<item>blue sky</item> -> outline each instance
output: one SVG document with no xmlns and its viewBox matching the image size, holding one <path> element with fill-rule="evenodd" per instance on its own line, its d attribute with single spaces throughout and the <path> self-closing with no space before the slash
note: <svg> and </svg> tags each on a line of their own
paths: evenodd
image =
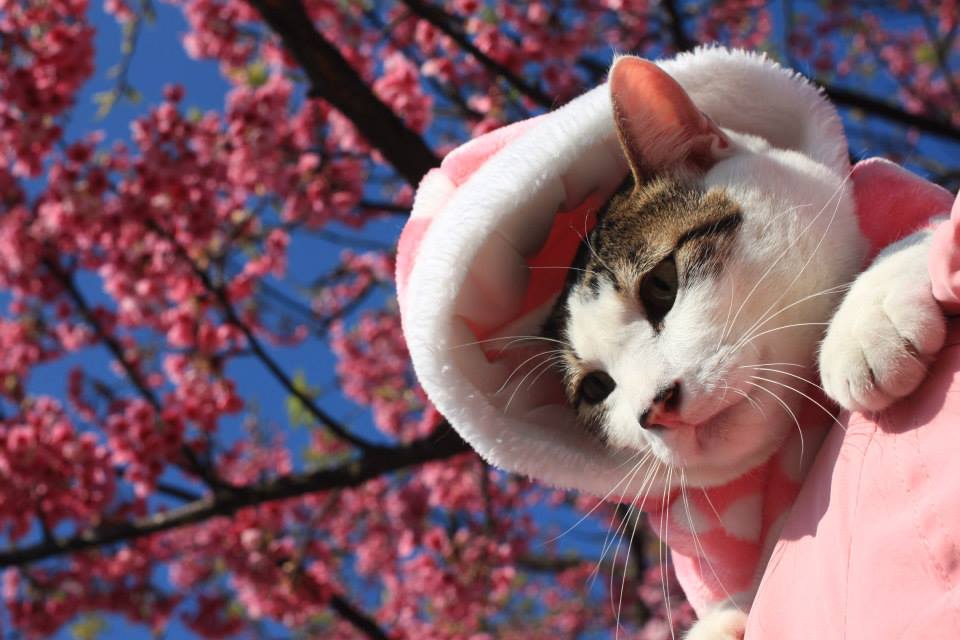
<svg viewBox="0 0 960 640">
<path fill-rule="evenodd" d="M 130 83 L 143 95 L 137 103 L 119 100 L 106 118 L 98 119 L 94 96 L 116 85 L 106 72 L 121 59 L 122 32 L 115 20 L 103 12 L 102 3 L 92 1 L 90 10 L 93 23 L 97 30 L 95 75 L 83 88 L 67 129 L 66 140 L 75 140 L 94 130 L 104 130 L 107 141 L 130 138 L 130 121 L 161 100 L 165 84 L 178 83 L 186 88 L 185 108 L 222 110 L 229 85 L 223 80 L 216 62 L 194 60 L 186 56 L 179 37 L 188 30 L 179 8 L 161 2 L 155 4 L 158 19 L 142 29 L 129 72 Z M 241 397 L 258 399 L 257 409 L 264 422 L 278 427 L 295 452 L 304 449 L 310 433 L 304 428 L 286 429 L 285 394 L 274 378 L 252 362 L 241 362 L 234 373 Z M 270 352 L 287 372 L 305 371 L 312 387 L 333 383 L 334 358 L 320 341 L 311 340 L 296 349 L 273 348 Z M 317 238 L 304 237 L 301 233 L 290 246 L 290 281 L 304 283 L 336 264 L 341 248 Z M 98 370 L 106 378 L 106 351 L 89 351 L 37 370 L 31 388 L 63 397 L 66 371 L 74 365 Z M 146 628 L 129 624 L 117 616 L 101 616 L 105 626 L 99 637 L 136 640 L 155 637 Z M 324 406 L 336 416 L 354 424 L 359 422 L 372 433 L 372 426 L 366 413 L 334 393 L 323 398 Z M 402 219 L 380 221 L 363 235 L 391 245 L 402 226 Z M 84 291 L 92 300 L 104 299 L 98 280 L 91 275 L 82 281 Z M 175 618 L 163 638 L 194 638 Z M 224 425 L 222 443 L 229 443 L 231 433 L 242 438 L 239 419 Z M 277 625 L 266 625 L 272 638 L 286 638 L 285 630 Z M 68 626 L 55 637 L 64 639 L 76 637 Z"/>
<path fill-rule="evenodd" d="M 115 82 L 106 71 L 120 60 L 122 35 L 114 19 L 103 13 L 101 3 L 92 2 L 90 11 L 97 33 L 96 73 L 84 88 L 70 121 L 66 139 L 75 140 L 93 130 L 104 130 L 108 141 L 129 137 L 129 121 L 161 100 L 163 85 L 176 82 L 186 87 L 185 107 L 221 110 L 228 87 L 215 62 L 188 59 L 178 39 L 188 29 L 180 10 L 162 2 L 156 4 L 157 21 L 143 28 L 130 71 L 130 81 L 142 95 L 140 103 L 120 100 L 105 119 L 98 119 L 94 95 L 113 88 Z M 273 378 L 254 363 L 239 363 L 233 371 L 243 397 L 259 399 L 258 412 L 264 422 L 275 424 L 295 451 L 303 449 L 308 437 L 306 429 L 286 428 L 285 393 Z M 290 247 L 290 281 L 283 284 L 288 292 L 295 293 L 296 282 L 304 283 L 336 264 L 341 247 L 318 238 L 297 235 Z M 296 349 L 275 348 L 270 352 L 287 372 L 305 371 L 312 386 L 329 386 L 333 381 L 334 359 L 321 341 L 311 340 Z M 31 384 L 33 390 L 64 396 L 65 371 L 73 364 L 105 371 L 106 353 L 97 351 L 79 355 L 62 362 L 39 369 Z M 375 433 L 367 413 L 334 393 L 322 399 L 323 405 L 336 416 L 370 434 Z M 116 616 L 102 616 L 107 626 L 100 637 L 134 639 L 154 637 L 148 630 L 128 624 Z M 392 245 L 404 221 L 400 217 L 377 222 L 364 231 L 363 237 Z M 563 543 L 572 548 L 582 548 L 584 539 L 603 539 L 604 526 L 591 519 Z M 923 150 L 935 158 L 956 152 L 955 146 L 924 141 Z M 869 90 L 880 97 L 890 95 L 891 84 L 882 77 L 876 77 Z M 175 619 L 163 637 L 170 638 L 193 637 Z M 95 299 L 103 297 L 95 277 L 89 277 L 82 282 L 86 293 Z M 287 631 L 276 625 L 267 625 L 272 638 L 288 637 Z M 869 155 L 876 150 L 855 144 L 852 150 L 858 156 Z M 223 432 L 242 435 L 238 419 L 234 425 L 227 424 Z M 68 627 L 56 636 L 63 639 L 75 637 Z"/>
<path fill-rule="evenodd" d="M 189 59 L 180 43 L 180 37 L 188 28 L 180 10 L 163 2 L 155 4 L 157 20 L 142 29 L 129 72 L 129 81 L 143 97 L 137 103 L 120 99 L 105 118 L 99 118 L 95 95 L 114 88 L 116 82 L 107 73 L 121 58 L 122 31 L 113 18 L 103 12 L 101 4 L 93 1 L 89 12 L 97 30 L 95 75 L 86 84 L 71 115 L 66 140 L 78 140 L 94 130 L 104 131 L 106 144 L 117 139 L 130 140 L 129 123 L 161 100 L 164 85 L 177 82 L 185 87 L 184 109 L 222 110 L 228 87 L 215 62 Z M 286 392 L 256 361 L 238 361 L 231 372 L 241 396 L 252 402 L 263 422 L 279 430 L 295 454 L 305 449 L 310 435 L 308 429 L 287 426 Z M 289 276 L 284 283 L 272 282 L 288 293 L 297 294 L 296 283 L 305 284 L 337 264 L 342 246 L 305 234 L 296 234 L 289 248 Z M 323 341 L 309 340 L 296 348 L 270 348 L 271 354 L 288 373 L 305 372 L 311 386 L 331 387 L 335 382 L 333 373 L 335 361 Z M 107 372 L 109 357 L 105 349 L 87 350 L 36 370 L 30 385 L 31 390 L 64 397 L 67 371 L 75 366 L 97 371 L 104 377 L 120 383 L 120 379 Z M 332 393 L 321 398 L 324 408 L 343 421 L 356 427 L 367 437 L 382 437 L 374 428 L 367 411 Z M 154 637 L 149 630 L 113 615 L 97 615 L 98 623 L 103 625 L 98 638 L 140 640 Z M 559 543 L 562 548 L 575 549 L 593 545 L 604 538 L 605 529 L 590 518 Z M 375 221 L 364 229 L 361 237 L 392 246 L 402 228 L 403 217 Z M 85 294 L 93 301 L 108 302 L 96 275 L 85 275 L 80 281 Z M 220 444 L 228 444 L 233 437 L 244 437 L 239 417 L 222 423 Z M 162 637 L 174 639 L 195 637 L 174 617 Z M 554 520 L 561 531 L 574 522 L 569 515 L 545 508 L 539 517 Z M 288 631 L 278 624 L 263 625 L 273 640 L 291 636 Z M 71 624 L 54 636 L 61 639 L 76 638 Z M 344 228 L 336 232 L 357 237 L 356 233 Z M 175 472 L 164 479 L 178 481 Z M 168 584 L 161 573 L 158 577 L 160 584 Z M 382 296 L 371 303 L 382 302 Z"/>
</svg>

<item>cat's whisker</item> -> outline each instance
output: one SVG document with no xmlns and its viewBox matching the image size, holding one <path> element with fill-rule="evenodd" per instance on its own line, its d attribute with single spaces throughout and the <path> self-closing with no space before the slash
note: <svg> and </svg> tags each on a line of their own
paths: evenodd
<svg viewBox="0 0 960 640">
<path fill-rule="evenodd" d="M 732 391 L 740 395 L 756 409 L 760 413 L 762 417 L 766 418 L 766 413 L 756 400 L 754 399 L 748 394 L 742 390 L 726 385 L 724 391 Z"/>
<path fill-rule="evenodd" d="M 701 487 L 700 489 L 705 501 L 716 518 L 718 523 L 722 526 L 723 521 L 706 488 Z M 737 601 L 724 587 L 724 591 L 728 598 L 729 602 L 733 604 L 739 611 L 743 612 L 743 610 Z M 720 582 L 718 577 L 718 581 L 723 588 L 722 582 Z"/>
<path fill-rule="evenodd" d="M 605 268 L 612 273 L 616 272 L 598 255 L 589 239 L 589 235 L 585 228 L 584 234 L 580 234 L 580 232 L 574 229 L 571 224 L 571 229 L 575 232 L 596 260 Z"/>
<path fill-rule="evenodd" d="M 776 368 L 753 365 L 745 365 L 740 368 L 746 368 L 758 371 L 766 371 L 785 375 L 807 383 L 825 392 L 827 391 L 819 384 L 810 379 Z"/>
<path fill-rule="evenodd" d="M 718 521 L 718 523 L 722 523 L 722 519 L 717 509 L 713 503 L 706 489 L 701 487 L 701 491 L 708 505 L 716 517 Z"/>
<path fill-rule="evenodd" d="M 571 532 L 582 523 L 602 505 L 607 501 L 610 497 L 627 479 L 632 471 L 645 462 L 652 453 L 649 450 L 645 451 L 638 451 L 619 466 L 621 467 L 631 463 L 642 455 L 644 456 L 631 470 L 624 474 L 623 478 L 615 485 L 607 493 L 603 498 L 574 524 L 562 533 L 555 537 L 545 541 L 544 544 L 548 544 L 556 541 Z"/>
<path fill-rule="evenodd" d="M 747 383 L 767 393 L 777 401 L 785 410 L 793 420 L 797 428 L 800 438 L 801 454 L 800 459 L 803 460 L 805 456 L 805 445 L 803 431 L 799 421 L 794 411 L 787 405 L 785 401 L 772 391 L 761 385 L 753 382 L 747 381 Z M 755 376 L 750 377 L 755 378 Z"/>
<path fill-rule="evenodd" d="M 803 297 L 783 307 L 772 314 L 762 316 L 749 328 L 744 332 L 744 336 L 749 336 L 752 332 L 760 329 L 771 320 L 790 309 L 802 303 L 810 300 L 814 298 L 826 295 L 832 295 L 850 289 L 853 283 L 840 284 Z"/>
<path fill-rule="evenodd" d="M 642 510 L 642 505 L 647 492 L 652 485 L 653 480 L 659 467 L 659 463 L 654 458 L 652 466 L 647 469 L 641 488 L 627 508 L 611 537 L 609 527 L 599 559 L 587 580 L 588 585 L 592 585 L 599 575 L 602 564 L 608 550 L 613 548 L 614 541 L 616 541 L 616 547 L 613 552 L 611 563 L 610 578 L 608 589 L 611 611 L 616 610 L 613 599 L 616 562 L 624 536 L 620 534 L 621 528 L 625 533 L 631 517 L 636 518 L 633 510 Z"/>
<path fill-rule="evenodd" d="M 774 263 L 767 270 L 754 285 L 742 302 L 732 320 L 730 318 L 728 309 L 728 317 L 724 324 L 724 329 L 721 334 L 718 347 L 722 344 L 732 330 L 733 326 L 742 310 L 761 283 L 772 269 L 777 265 L 775 264 L 786 255 L 790 247 L 788 246 L 780 255 Z M 811 206 L 809 203 L 802 205 L 796 205 L 789 208 L 766 223 L 762 229 L 761 233 L 766 233 L 767 229 L 783 215 L 786 215 L 800 208 Z M 733 297 L 731 294 L 730 299 L 732 308 Z M 794 241 L 795 242 L 799 239 L 799 235 Z M 811 223 L 815 222 L 816 218 Z"/>
<path fill-rule="evenodd" d="M 617 527 L 615 531 L 612 531 L 614 518 L 612 517 L 603 543 L 598 561 L 594 569 L 591 573 L 588 579 L 588 584 L 592 584 L 599 575 L 600 568 L 608 550 L 612 547 L 611 532 L 614 540 L 619 533 L 622 522 Z M 645 479 L 649 477 L 654 471 L 656 467 L 656 460 L 649 450 L 642 460 L 633 468 L 632 473 L 628 474 L 630 479 L 626 486 L 631 485 L 638 472 L 648 460 L 653 459 L 654 463 L 651 469 L 647 469 Z"/>
<path fill-rule="evenodd" d="M 685 482 L 685 471 L 681 468 L 680 483 L 681 495 L 688 526 L 692 538 L 694 543 L 694 547 L 697 554 L 697 559 L 699 571 L 703 575 L 703 569 L 702 560 L 707 559 L 705 553 L 697 535 L 693 521 L 689 504 L 687 500 Z"/>
<path fill-rule="evenodd" d="M 615 625 L 615 632 L 617 636 L 619 635 L 623 598 L 629 565 L 633 539 L 635 536 L 637 525 L 640 519 L 639 509 L 631 517 L 631 513 L 635 510 L 640 495 L 638 494 L 628 510 L 624 521 L 629 527 L 629 520 L 633 519 L 633 527 L 630 538 L 627 543 L 627 551 L 623 566 L 621 585 L 619 595 L 619 599 L 616 610 Z M 613 594 L 612 583 L 615 576 L 615 571 L 611 571 L 611 586 L 610 595 L 612 600 Z M 626 527 L 624 527 L 624 535 L 621 540 L 626 536 Z M 614 557 L 619 554 L 619 542 L 617 552 Z"/>
<path fill-rule="evenodd" d="M 519 342 L 534 341 L 544 341 L 563 345 L 567 345 L 564 341 L 542 336 L 506 336 L 469 342 L 449 347 L 450 351 L 462 348 L 507 340 L 511 341 L 502 348 L 500 354 L 514 344 Z"/>
<path fill-rule="evenodd" d="M 618 540 L 616 550 L 613 555 L 614 561 L 618 554 L 622 537 L 619 537 L 621 528 L 625 529 L 635 505 L 639 505 L 637 510 L 642 510 L 649 492 L 652 487 L 657 473 L 663 465 L 654 457 L 651 466 L 647 471 L 635 498 L 631 503 L 613 535 L 614 539 Z M 608 527 L 608 533 L 601 551 L 600 559 L 588 579 L 588 584 L 592 584 L 599 574 L 600 568 L 608 550 L 613 547 L 613 542 L 610 538 L 610 531 Z M 615 571 L 615 562 L 611 570 L 610 592 L 611 609 L 613 609 L 612 595 L 613 591 L 613 582 Z"/>
<path fill-rule="evenodd" d="M 840 194 L 847 179 L 846 177 L 827 201 L 815 217 L 814 221 L 819 218 L 833 199 L 836 198 L 836 203 L 830 218 L 825 227 L 812 252 L 808 255 L 806 260 L 790 282 L 784 287 L 779 295 L 759 317 L 765 318 L 770 312 L 787 294 L 804 273 L 806 269 L 817 255 L 835 220 L 841 201 Z M 810 224 L 798 235 L 797 240 L 810 228 Z M 763 320 L 764 324 L 768 320 Z M 775 314 L 779 315 L 782 311 Z"/>
<path fill-rule="evenodd" d="M 792 391 L 805 398 L 818 407 L 837 425 L 846 433 L 846 426 L 844 425 L 837 419 L 836 414 L 825 407 L 818 401 L 802 391 L 790 385 L 767 378 L 759 376 L 750 376 L 751 378 L 772 383 Z"/>
<path fill-rule="evenodd" d="M 738 610 L 743 611 L 724 584 L 717 572 L 705 550 L 696 532 L 691 513 L 685 478 L 685 471 L 681 469 L 680 484 L 681 494 L 691 535 L 694 542 L 695 547 L 698 551 L 698 564 L 700 565 L 700 573 L 703 574 L 702 566 L 699 562 L 701 558 L 706 561 L 708 567 L 729 601 L 733 603 Z"/>
<path fill-rule="evenodd" d="M 529 383 L 528 388 L 533 388 L 536 384 L 539 379 L 553 367 L 557 365 L 563 365 L 565 358 L 564 356 L 559 357 L 555 356 L 553 360 L 550 361 L 550 365 L 545 367 L 535 376 L 533 380 Z"/>
<path fill-rule="evenodd" d="M 727 313 L 721 334 L 716 347 L 714 351 L 719 352 L 725 337 L 730 327 L 731 313 L 732 313 L 734 296 L 734 288 L 732 279 L 728 281 L 730 285 L 730 291 L 727 296 L 729 301 Z"/>
<path fill-rule="evenodd" d="M 623 595 L 625 587 L 626 573 L 629 568 L 629 561 L 633 543 L 640 520 L 640 513 L 644 509 L 649 492 L 652 488 L 657 472 L 662 468 L 662 464 L 656 459 L 653 467 L 644 479 L 637 494 L 637 499 L 631 506 L 636 508 L 636 513 L 632 516 L 633 520 L 633 528 L 628 545 L 627 553 L 624 563 L 623 581 L 621 585 L 620 600 L 620 607 L 618 607 L 617 618 L 619 626 L 620 608 L 622 605 Z M 638 577 L 642 580 L 642 575 Z M 630 512 L 628 509 L 628 518 Z"/>
<path fill-rule="evenodd" d="M 828 326 L 830 322 L 803 322 L 801 323 L 793 323 L 777 327 L 760 332 L 750 337 L 750 339 L 736 346 L 734 350 L 737 351 L 745 347 L 753 342 L 757 338 L 767 334 L 786 329 L 810 326 Z"/>
<path fill-rule="evenodd" d="M 542 368 L 546 370 L 555 363 L 561 363 L 565 356 L 563 352 L 552 355 L 534 366 L 524 375 L 516 386 L 513 392 L 504 407 L 504 413 L 508 412 L 509 408 L 517 394 L 522 388 L 524 383 L 533 373 Z"/>
<path fill-rule="evenodd" d="M 538 358 L 549 356 L 554 357 L 558 355 L 562 355 L 565 351 L 557 349 L 537 353 L 529 357 L 514 368 L 514 369 L 498 389 L 492 395 L 497 395 L 503 392 L 507 387 L 515 375 L 528 363 Z"/>
<path fill-rule="evenodd" d="M 646 462 L 651 462 L 644 475 L 643 481 L 640 484 L 640 488 L 637 492 L 637 496 L 645 496 L 645 488 L 649 487 L 655 478 L 659 465 L 659 461 L 653 457 L 653 452 L 648 451 L 641 461 L 638 467 L 642 467 Z M 613 545 L 611 538 L 611 530 L 613 526 L 613 520 L 611 517 L 611 522 L 609 527 L 607 527 L 607 534 L 603 541 L 603 545 L 600 550 L 600 560 L 591 575 L 591 582 L 595 579 L 599 572 L 600 568 L 600 564 L 606 556 L 607 552 Z M 613 538 L 615 541 L 617 536 L 623 523 L 621 522 L 613 533 Z M 628 484 L 632 485 L 639 468 L 634 471 Z M 640 503 L 642 508 L 644 498 Z"/>
<path fill-rule="evenodd" d="M 840 183 L 818 212 L 768 267 L 756 282 L 741 304 L 731 324 L 731 330 L 744 307 L 763 282 L 806 232 L 810 230 L 824 212 L 831 201 L 836 197 L 837 203 L 830 221 L 826 227 L 815 249 L 788 287 L 784 287 L 784 295 L 802 273 L 818 250 L 835 218 L 841 201 L 839 197 L 849 178 L 849 174 Z M 782 294 L 778 301 L 782 299 Z"/>
<path fill-rule="evenodd" d="M 774 313 L 770 315 L 765 314 L 751 325 L 734 344 L 729 351 L 728 356 L 737 352 L 739 348 L 757 336 L 760 329 L 772 319 L 792 307 L 819 296 L 824 295 L 831 295 L 848 289 L 853 285 L 850 283 L 845 283 L 810 294 L 778 310 Z"/>
<path fill-rule="evenodd" d="M 729 329 L 731 332 L 741 312 L 765 279 L 788 253 L 790 248 L 797 242 L 804 232 L 802 231 L 783 251 L 772 264 L 770 264 L 761 276 L 757 280 L 742 301 L 729 325 Z M 807 229 L 817 221 L 815 216 L 808 224 Z M 726 338 L 727 334 L 721 334 L 721 344 Z M 804 206 L 810 206 L 809 204 Z"/>
<path fill-rule="evenodd" d="M 661 513 L 661 530 L 663 533 L 663 541 L 660 546 L 661 566 L 661 583 L 663 588 L 665 605 L 668 622 L 671 634 L 671 639 L 675 638 L 672 610 L 668 583 L 669 541 L 669 522 L 668 499 L 673 470 L 673 466 L 667 466 L 667 480 L 664 485 L 664 489 Z"/>
<path fill-rule="evenodd" d="M 592 274 L 597 273 L 592 270 L 575 267 L 553 266 L 527 266 L 528 270 L 557 270 L 557 269 L 569 271 L 575 271 L 584 273 L 588 274 Z"/>
<path fill-rule="evenodd" d="M 790 362 L 765 362 L 763 363 L 755 363 L 751 365 L 742 365 L 738 368 L 744 368 L 766 366 L 789 366 L 807 369 L 809 366 L 800 363 Z"/>
</svg>

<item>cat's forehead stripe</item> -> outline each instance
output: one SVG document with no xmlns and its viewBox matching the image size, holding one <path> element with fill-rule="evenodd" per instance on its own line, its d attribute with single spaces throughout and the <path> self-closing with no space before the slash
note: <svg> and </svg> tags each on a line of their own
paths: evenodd
<svg viewBox="0 0 960 640">
<path fill-rule="evenodd" d="M 742 214 L 738 211 L 719 219 L 702 224 L 692 228 L 682 234 L 676 243 L 676 249 L 693 240 L 714 235 L 726 235 L 735 231 L 742 224 Z"/>
</svg>

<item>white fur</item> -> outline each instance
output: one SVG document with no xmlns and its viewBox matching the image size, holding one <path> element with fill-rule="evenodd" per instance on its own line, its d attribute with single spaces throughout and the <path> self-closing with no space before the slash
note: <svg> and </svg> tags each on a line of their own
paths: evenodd
<svg viewBox="0 0 960 640">
<path fill-rule="evenodd" d="M 932 231 L 923 230 L 882 250 L 871 266 L 859 276 L 831 322 L 820 352 L 820 368 L 823 387 L 831 397 L 848 410 L 879 411 L 913 391 L 924 378 L 929 360 L 943 346 L 946 334 L 946 321 L 932 293 L 927 262 Z"/>
<path fill-rule="evenodd" d="M 727 607 L 719 607 L 712 610 L 700 618 L 684 636 L 684 640 L 742 640 L 746 629 L 747 615 L 739 609 Z"/>
<path fill-rule="evenodd" d="M 592 191 L 608 196 L 626 173 L 626 165 L 616 139 L 608 87 L 600 86 L 545 117 L 490 159 L 448 198 L 449 188 L 418 193 L 414 214 L 437 213 L 420 245 L 401 303 L 404 332 L 418 378 L 434 404 L 469 443 L 491 464 L 552 483 L 601 495 L 634 495 L 644 479 L 639 473 L 633 482 L 623 481 L 632 453 L 601 446 L 578 427 L 572 410 L 554 404 L 522 405 L 520 395 L 506 408 L 512 389 L 495 393 L 512 369 L 485 361 L 481 345 L 461 346 L 475 340 L 462 320 L 461 305 L 478 295 L 471 272 L 482 268 L 474 262 L 493 235 L 502 235 L 518 252 L 503 251 L 498 260 L 522 260 L 521 248 L 530 246 L 529 238 L 544 234 L 544 223 L 560 204 L 574 205 L 577 194 Z M 660 64 L 688 91 L 696 104 L 720 126 L 755 134 L 814 159 L 838 180 L 849 172 L 845 139 L 835 110 L 813 85 L 761 55 L 708 47 Z M 508 335 L 536 335 L 547 307 L 509 324 Z M 514 318 L 516 308 L 500 308 L 502 323 Z M 443 174 L 433 173 L 426 180 L 446 184 Z M 501 287 L 524 286 L 520 283 L 503 282 Z"/>
<path fill-rule="evenodd" d="M 721 188 L 739 205 L 743 218 L 735 243 L 718 279 L 703 280 L 681 289 L 659 332 L 654 331 L 637 302 L 604 284 L 596 298 L 587 286 L 576 290 L 569 300 L 568 340 L 586 368 L 607 371 L 618 385 L 604 401 L 607 437 L 612 446 L 651 451 L 665 463 L 682 466 L 690 485 L 711 486 L 726 482 L 767 459 L 780 445 L 789 431 L 796 428 L 794 418 L 805 398 L 790 386 L 809 394 L 806 384 L 787 374 L 813 376 L 817 344 L 842 293 L 837 287 L 850 281 L 862 265 L 865 246 L 857 225 L 849 184 L 824 166 L 799 153 L 772 148 L 765 141 L 726 130 L 737 151 L 714 166 L 703 178 L 704 189 Z M 639 427 L 638 418 L 649 407 L 658 390 L 678 380 L 682 386 L 681 420 L 692 427 L 649 430 Z M 782 369 L 789 374 L 753 369 L 771 362 L 800 365 Z"/>
</svg>

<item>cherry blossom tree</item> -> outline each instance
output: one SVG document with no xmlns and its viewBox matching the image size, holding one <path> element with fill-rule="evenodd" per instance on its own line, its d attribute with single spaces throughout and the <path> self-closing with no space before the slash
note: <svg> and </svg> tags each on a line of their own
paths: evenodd
<svg viewBox="0 0 960 640">
<path fill-rule="evenodd" d="M 104 7 L 124 29 L 124 53 L 115 63 L 116 89 L 97 97 L 104 112 L 136 95 L 136 83 L 167 82 L 162 101 L 142 106 L 125 139 L 66 133 L 84 83 L 106 70 L 95 66 L 96 34 L 87 0 L 0 0 L 0 520 L 5 634 L 43 638 L 71 625 L 90 636 L 92 615 L 120 616 L 155 632 L 180 623 L 199 637 L 452 638 L 553 638 L 598 637 L 668 638 L 691 619 L 654 541 L 627 508 L 543 487 L 485 466 L 433 409 L 413 378 L 392 296 L 393 251 L 372 226 L 385 220 L 402 225 L 418 180 L 450 149 L 471 137 L 555 107 L 602 81 L 614 50 L 658 58 L 714 41 L 765 51 L 817 79 L 844 113 L 854 155 L 891 155 L 955 190 L 960 182 L 960 87 L 956 0 L 839 1 L 505 0 L 168 0 L 190 27 L 169 39 L 198 61 L 215 60 L 229 88 L 218 110 L 196 113 L 174 75 L 138 79 L 128 73 L 139 33 L 151 28 L 152 0 L 106 0 Z M 290 248 L 317 236 L 342 249 L 329 270 L 291 273 Z M 329 353 L 335 366 L 288 368 L 279 354 L 311 348 Z M 252 368 L 273 382 L 258 395 L 240 393 L 237 386 Z M 257 408 L 283 405 L 286 424 L 271 424 Z"/>
</svg>

